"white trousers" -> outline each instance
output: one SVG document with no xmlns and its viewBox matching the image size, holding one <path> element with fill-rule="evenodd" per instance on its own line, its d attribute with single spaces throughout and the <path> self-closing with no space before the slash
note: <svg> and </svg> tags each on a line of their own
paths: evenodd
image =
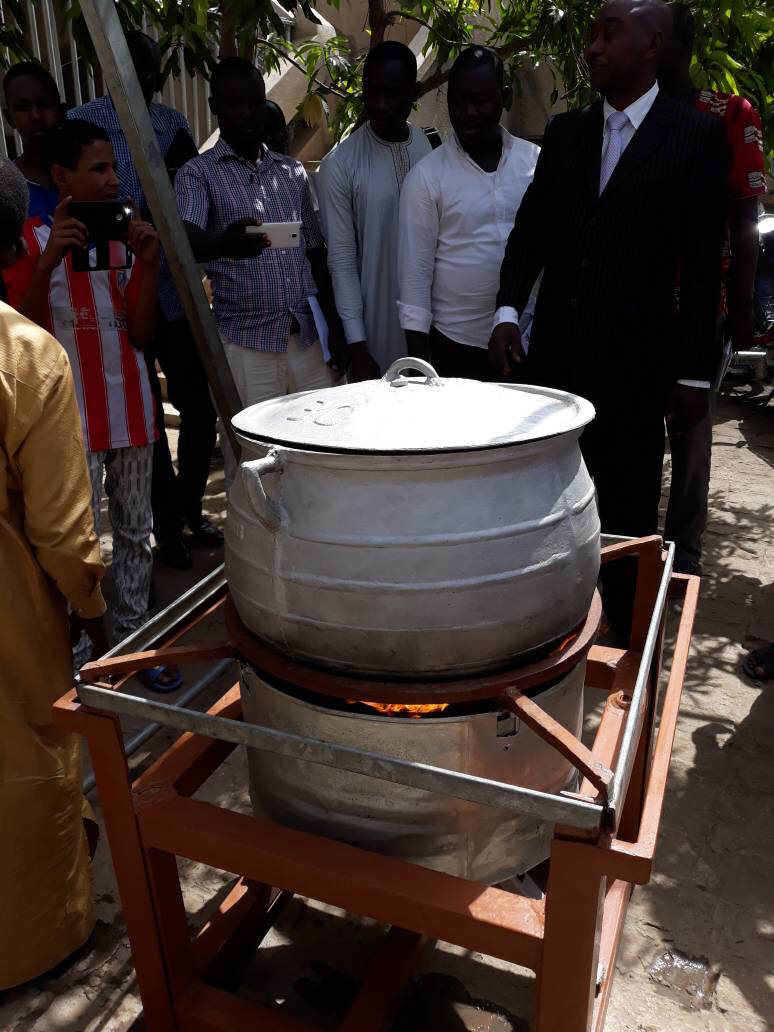
<svg viewBox="0 0 774 1032">
<path fill-rule="evenodd" d="M 278 353 L 262 351 L 237 345 L 224 338 L 223 346 L 242 404 L 247 407 L 272 398 L 296 392 L 330 387 L 334 385 L 334 374 L 324 359 L 319 341 L 306 348 L 301 347 L 300 334 L 289 335 L 287 351 Z M 224 473 L 226 489 L 230 487 L 236 473 L 236 462 L 225 434 L 221 432 L 221 446 L 224 457 Z"/>
</svg>

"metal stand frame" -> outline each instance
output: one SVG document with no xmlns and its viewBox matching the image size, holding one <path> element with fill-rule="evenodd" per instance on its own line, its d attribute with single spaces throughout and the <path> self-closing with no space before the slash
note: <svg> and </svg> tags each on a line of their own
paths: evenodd
<svg viewBox="0 0 774 1032">
<path fill-rule="evenodd" d="M 571 823 L 555 823 L 546 900 L 537 901 L 312 835 L 191 798 L 242 739 L 229 733 L 232 725 L 243 728 L 238 684 L 204 714 L 162 707 L 163 722 L 177 726 L 191 714 L 207 722 L 182 735 L 145 774 L 131 782 L 118 715 L 102 704 L 109 695 L 127 712 L 132 700 L 107 685 L 81 689 L 89 705 L 70 692 L 54 705 L 56 725 L 88 738 L 149 1032 L 235 1032 L 256 1027 L 277 1032 L 314 1032 L 310 1025 L 222 991 L 211 983 L 258 945 L 290 893 L 313 898 L 391 926 L 340 1032 L 378 1032 L 411 972 L 411 959 L 423 940 L 442 940 L 531 968 L 538 974 L 533 1032 L 602 1032 L 626 908 L 633 884 L 645 884 L 650 878 L 698 596 L 699 578 L 671 574 L 670 561 L 646 539 L 606 548 L 607 560 L 634 553 L 641 559 L 630 649 L 589 648 L 586 685 L 609 695 L 591 752 L 594 761 L 613 776 L 601 789 L 585 778 L 579 792 L 538 800 L 505 796 L 499 805 L 531 810 L 536 801 L 555 822 L 553 800 L 564 800 Z M 192 939 L 188 926 L 176 864 L 178 855 L 239 875 L 217 912 Z M 654 744 L 667 593 L 683 603 Z M 223 657 L 229 645 L 187 648 L 190 660 Z M 175 640 L 202 620 L 201 606 L 192 620 L 169 628 L 167 639 Z M 457 796 L 468 789 L 450 777 L 436 789 Z M 508 787 L 475 778 L 496 793 Z M 159 703 L 151 703 L 147 715 L 159 720 Z M 332 756 L 311 760 L 338 765 L 341 758 Z"/>
</svg>

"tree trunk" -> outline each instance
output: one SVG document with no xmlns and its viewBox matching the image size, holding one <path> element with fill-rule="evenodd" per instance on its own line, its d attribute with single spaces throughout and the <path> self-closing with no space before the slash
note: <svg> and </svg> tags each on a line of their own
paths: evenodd
<svg viewBox="0 0 774 1032">
<path fill-rule="evenodd" d="M 221 7 L 220 32 L 219 37 L 219 59 L 238 56 L 238 50 L 236 36 L 237 18 L 234 6 L 227 0 L 222 0 Z"/>
<path fill-rule="evenodd" d="M 386 15 L 386 8 L 384 0 L 368 0 L 368 20 L 370 31 L 371 29 L 369 48 L 372 48 L 383 41 L 386 31 L 392 21 Z"/>
</svg>

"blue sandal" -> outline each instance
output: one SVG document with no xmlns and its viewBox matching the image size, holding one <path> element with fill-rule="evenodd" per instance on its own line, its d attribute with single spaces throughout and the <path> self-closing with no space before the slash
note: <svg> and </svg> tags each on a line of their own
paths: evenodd
<svg viewBox="0 0 774 1032">
<path fill-rule="evenodd" d="M 170 670 L 175 670 L 176 668 L 169 668 L 165 666 L 159 666 L 138 671 L 137 675 L 145 687 L 150 690 L 160 694 L 166 694 L 176 691 L 183 684 L 183 678 L 182 673 L 178 670 L 176 675 L 170 683 L 163 683 L 160 679 L 164 676 L 170 676 Z"/>
</svg>

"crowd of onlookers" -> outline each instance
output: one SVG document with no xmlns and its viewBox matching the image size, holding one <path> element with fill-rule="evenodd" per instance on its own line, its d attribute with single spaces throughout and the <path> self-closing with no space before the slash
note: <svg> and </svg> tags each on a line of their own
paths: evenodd
<svg viewBox="0 0 774 1032">
<path fill-rule="evenodd" d="M 689 9 L 652 0 L 611 0 L 592 22 L 586 57 L 599 104 L 558 116 L 547 127 L 542 148 L 510 135 L 499 123 L 512 95 L 498 54 L 475 44 L 462 51 L 448 74 L 448 107 L 453 134 L 445 143 L 408 121 L 419 93 L 416 57 L 403 43 L 384 41 L 368 52 L 363 71 L 364 122 L 321 161 L 313 192 L 302 164 L 288 156 L 289 129 L 255 65 L 241 58 L 223 59 L 211 74 L 209 102 L 219 128 L 217 143 L 199 154 L 184 116 L 154 100 L 162 62 L 157 43 L 140 31 L 128 34 L 129 49 L 195 258 L 205 265 L 224 354 L 244 406 L 283 394 L 380 376 L 401 355 L 429 358 L 441 376 L 525 381 L 583 394 L 598 413 L 580 443 L 595 482 L 604 532 L 639 536 L 657 532 L 666 423 L 674 464 L 665 536 L 676 542 L 676 569 L 698 573 L 709 483 L 712 392 L 726 336 L 742 349 L 751 343 L 758 199 L 765 189 L 760 118 L 743 98 L 695 89 L 690 78 L 693 25 Z M 71 644 L 79 661 L 106 648 L 97 528 L 104 491 L 113 539 L 111 639 L 120 640 L 147 620 L 153 568 L 152 533 L 159 561 L 181 569 L 192 565 L 192 547 L 220 547 L 223 534 L 201 511 L 217 430 L 208 383 L 157 236 L 119 118 L 108 95 L 66 112 L 52 77 L 42 66 L 21 62 L 4 75 L 5 117 L 23 142 L 19 158 L 0 167 L 0 259 L 7 302 L 0 319 L 0 434 L 5 462 L 0 483 L 0 537 L 9 575 L 4 594 L 3 652 L 25 655 L 7 667 L 11 690 L 0 691 L 0 749 L 9 751 L 0 786 L 0 815 L 16 837 L 0 854 L 0 990 L 42 972 L 84 941 L 93 924 L 75 744 L 50 730 L 48 708 L 72 673 Z M 93 247 L 82 204 L 131 201 L 124 260 L 89 269 L 75 260 Z M 631 616 L 634 570 L 618 562 L 604 578 L 604 605 L 611 631 L 625 636 Z M 165 436 L 159 366 L 180 419 L 176 471 Z M 300 223 L 298 247 L 272 247 L 266 223 Z M 148 689 L 173 692 L 182 681 L 175 667 L 143 672 Z M 234 474 L 233 456 L 223 439 L 227 485 Z M 38 900 L 35 922 L 26 913 L 32 894 Z"/>
</svg>

